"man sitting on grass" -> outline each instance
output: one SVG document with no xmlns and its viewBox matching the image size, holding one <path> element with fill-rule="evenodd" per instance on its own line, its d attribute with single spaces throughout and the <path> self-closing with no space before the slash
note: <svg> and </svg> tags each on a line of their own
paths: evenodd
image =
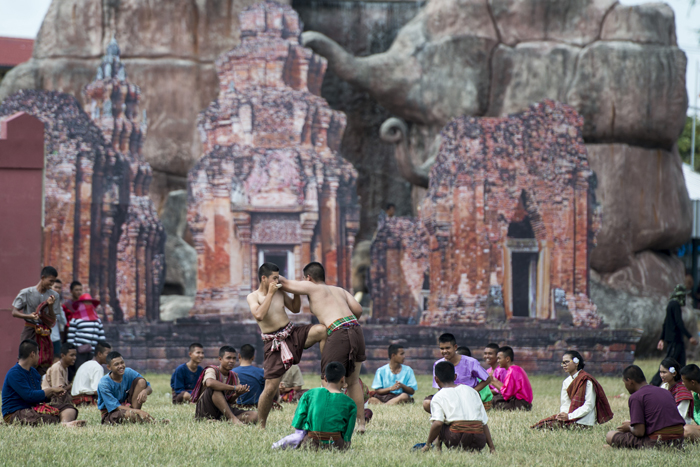
<svg viewBox="0 0 700 467">
<path fill-rule="evenodd" d="M 261 394 L 265 386 L 264 369 L 254 366 L 255 348 L 249 344 L 245 344 L 241 347 L 240 354 L 240 365 L 232 370 L 238 375 L 241 384 L 249 386 L 249 391 L 238 398 L 237 404 L 244 406 L 257 406 Z"/>
<path fill-rule="evenodd" d="M 492 408 L 492 404 L 493 394 L 489 386 L 484 386 L 479 392 L 479 394 L 485 409 L 488 411 Z M 457 353 L 464 356 L 471 357 L 471 352 L 469 348 L 465 346 L 459 346 L 457 349 Z M 481 382 L 481 380 L 478 381 Z"/>
<path fill-rule="evenodd" d="M 172 403 L 175 404 L 189 403 L 191 400 L 191 394 L 204 369 L 199 364 L 204 360 L 204 350 L 202 344 L 196 343 L 192 343 L 189 347 L 189 361 L 178 366 L 171 377 Z"/>
<path fill-rule="evenodd" d="M 393 344 L 388 347 L 389 363 L 381 367 L 376 371 L 372 387 L 374 393 L 369 399 L 369 404 L 381 404 L 394 405 L 414 402 L 412 396 L 418 388 L 416 379 L 412 368 L 403 364 L 405 357 L 404 348 L 398 344 Z"/>
<path fill-rule="evenodd" d="M 342 389 L 345 384 L 346 369 L 340 362 L 330 362 L 325 369 L 325 387 L 311 389 L 302 396 L 296 410 L 292 425 L 295 429 L 307 431 L 304 441 L 305 445 L 318 448 L 336 447 L 340 449 L 345 449 L 349 448 L 355 424 L 357 407 L 355 402 L 348 396 L 342 393 Z"/>
<path fill-rule="evenodd" d="M 504 346 L 499 349 L 497 356 L 497 360 L 500 367 L 506 370 L 505 380 L 500 391 L 501 393 L 494 396 L 491 406 L 495 409 L 512 411 L 521 409 L 529 411 L 532 407 L 533 393 L 529 379 L 525 371 L 517 365 L 513 364 L 514 358 L 514 353 L 512 348 L 508 346 Z"/>
<path fill-rule="evenodd" d="M 298 366 L 299 365 L 292 365 L 284 374 L 281 379 L 279 387 L 279 402 L 297 402 L 306 390 L 302 389 L 304 382 L 303 376 Z"/>
<path fill-rule="evenodd" d="M 631 365 L 623 371 L 623 382 L 630 395 L 628 402 L 630 414 L 630 420 L 624 422 L 617 430 L 608 432 L 606 436 L 606 441 L 611 447 L 636 449 L 656 447 L 682 447 L 684 435 L 684 420 L 678 412 L 673 395 L 667 390 L 647 384 L 644 374 L 639 366 Z"/>
<path fill-rule="evenodd" d="M 686 424 L 684 428 L 684 436 L 687 441 L 696 441 L 700 440 L 700 384 L 700 367 L 695 364 L 691 364 L 684 367 L 680 370 L 682 381 L 686 388 L 693 392 L 693 418 L 696 425 Z"/>
<path fill-rule="evenodd" d="M 69 393 L 71 388 L 68 377 L 68 368 L 74 364 L 77 357 L 77 353 L 76 346 L 71 343 L 65 343 L 61 345 L 60 355 L 60 359 L 51 366 L 47 371 L 41 385 L 42 389 L 46 389 L 52 387 L 62 387 L 67 390 Z"/>
<path fill-rule="evenodd" d="M 495 343 L 489 343 L 484 349 L 483 356 L 484 362 L 487 366 L 486 370 L 493 378 L 489 387 L 493 394 L 499 394 L 505 379 L 506 371 L 498 365 L 497 358 L 498 351 L 501 347 Z"/>
<path fill-rule="evenodd" d="M 449 362 L 445 361 L 437 364 L 435 368 L 435 380 L 441 390 L 431 399 L 431 426 L 426 444 L 421 450 L 426 451 L 430 449 L 433 442 L 438 439 L 437 449 L 441 449 L 443 443 L 449 448 L 456 447 L 471 451 L 480 451 L 488 444 L 490 451 L 495 453 L 495 449 L 488 426 L 488 417 L 478 393 L 472 388 L 466 385 L 455 385 L 455 367 Z"/>
<path fill-rule="evenodd" d="M 41 390 L 41 377 L 35 367 L 39 364 L 39 346 L 34 340 L 23 340 L 19 348 L 19 361 L 6 374 L 2 390 L 2 415 L 6 424 L 18 423 L 35 426 L 41 424 L 61 424 L 68 427 L 84 426 L 86 422 L 82 420 L 76 420 L 78 411 L 72 403 L 70 397 L 70 393 L 61 387 L 51 387 Z"/>
<path fill-rule="evenodd" d="M 152 392 L 150 384 L 136 371 L 127 367 L 123 358 L 119 352 L 113 351 L 107 355 L 106 362 L 110 372 L 100 380 L 97 391 L 98 399 L 98 408 L 101 412 L 102 418 L 102 424 L 141 423 L 154 423 L 153 417 L 141 409 L 147 398 Z"/>
<path fill-rule="evenodd" d="M 71 393 L 73 402 L 76 406 L 83 405 L 97 405 L 97 391 L 99 384 L 105 373 L 102 365 L 105 365 L 107 356 L 111 351 L 111 346 L 103 341 L 99 341 L 95 347 L 95 355 L 93 359 L 80 366 L 75 375 L 72 386 Z"/>
<path fill-rule="evenodd" d="M 237 358 L 236 348 L 226 345 L 219 348 L 219 366 L 210 365 L 206 367 L 192 393 L 192 402 L 196 404 L 195 419 L 202 420 L 210 419 L 215 420 L 225 420 L 234 424 L 256 423 L 258 419 L 258 413 L 254 411 L 245 411 L 231 406 L 240 395 L 247 393 L 250 388 L 246 385 L 240 385 L 238 375 L 231 370 L 236 366 Z"/>
<path fill-rule="evenodd" d="M 454 365 L 456 376 L 455 383 L 466 385 L 473 388 L 478 392 L 491 383 L 492 377 L 484 370 L 476 359 L 457 353 L 457 346 L 455 336 L 446 332 L 440 336 L 438 340 L 439 348 L 443 358 L 435 362 L 434 369 L 439 362 L 448 361 Z M 430 413 L 430 401 L 434 395 L 428 395 L 423 402 L 423 407 L 426 412 Z M 433 380 L 433 387 L 438 388 L 437 382 Z"/>
</svg>

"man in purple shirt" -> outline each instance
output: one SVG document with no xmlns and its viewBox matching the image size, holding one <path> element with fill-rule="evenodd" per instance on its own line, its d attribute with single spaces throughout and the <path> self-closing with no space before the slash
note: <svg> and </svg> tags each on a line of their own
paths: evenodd
<svg viewBox="0 0 700 467">
<path fill-rule="evenodd" d="M 635 449 L 670 446 L 679 448 L 683 447 L 684 431 L 684 421 L 676 408 L 675 400 L 670 391 L 648 384 L 642 371 L 637 365 L 630 365 L 623 371 L 623 381 L 627 390 L 631 395 L 628 402 L 630 413 L 630 420 L 623 423 L 617 430 L 608 432 L 606 436 L 606 442 L 613 447 Z"/>
<path fill-rule="evenodd" d="M 435 381 L 435 366 L 442 361 L 448 361 L 454 365 L 456 377 L 455 383 L 469 386 L 473 388 L 478 392 L 492 382 L 492 378 L 476 359 L 457 353 L 457 347 L 455 336 L 449 333 L 444 333 L 439 337 L 438 342 L 439 348 L 443 358 L 435 362 L 433 368 L 433 388 L 440 388 Z M 430 413 L 430 405 L 433 395 L 428 395 L 423 402 L 423 407 L 426 412 Z"/>
</svg>

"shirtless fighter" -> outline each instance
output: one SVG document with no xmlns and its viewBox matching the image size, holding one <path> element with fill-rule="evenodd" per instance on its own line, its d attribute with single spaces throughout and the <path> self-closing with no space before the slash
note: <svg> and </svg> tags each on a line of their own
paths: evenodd
<svg viewBox="0 0 700 467">
<path fill-rule="evenodd" d="M 272 263 L 265 263 L 260 266 L 258 274 L 260 285 L 257 290 L 248 295 L 247 300 L 252 313 L 260 328 L 264 345 L 264 363 L 263 363 L 265 386 L 258 402 L 258 415 L 260 427 L 264 428 L 274 399 L 277 393 L 282 376 L 294 364 L 298 364 L 304 349 L 326 339 L 326 327 L 320 324 L 314 325 L 295 325 L 291 323 L 285 311 L 285 307 L 293 313 L 299 313 L 301 309 L 301 300 L 298 294 L 292 299 L 279 290 L 279 267 Z"/>
<path fill-rule="evenodd" d="M 362 314 L 362 307 L 353 297 L 350 293 L 339 287 L 325 285 L 325 269 L 319 262 L 311 262 L 303 269 L 304 281 L 295 281 L 280 277 L 280 282 L 284 291 L 308 296 L 311 311 L 327 329 L 327 340 L 321 347 L 322 355 L 321 359 L 322 379 L 324 370 L 329 363 L 335 361 L 342 363 L 346 370 L 347 393 L 357 405 L 357 428 L 359 432 L 364 432 L 365 426 L 363 390 L 359 382 L 359 376 L 362 362 L 366 360 L 364 335 L 357 320 Z"/>
</svg>

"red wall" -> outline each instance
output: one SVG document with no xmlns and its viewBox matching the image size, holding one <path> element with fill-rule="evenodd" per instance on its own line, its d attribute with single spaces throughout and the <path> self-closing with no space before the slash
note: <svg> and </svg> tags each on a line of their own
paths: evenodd
<svg viewBox="0 0 700 467">
<path fill-rule="evenodd" d="M 11 304 L 19 290 L 36 284 L 40 278 L 41 259 L 43 191 L 44 147 L 44 124 L 39 120 L 21 111 L 5 119 L 0 122 L 0 326 L 0 377 L 3 381 L 7 370 L 16 362 L 20 335 L 24 321 L 11 317 Z"/>
</svg>

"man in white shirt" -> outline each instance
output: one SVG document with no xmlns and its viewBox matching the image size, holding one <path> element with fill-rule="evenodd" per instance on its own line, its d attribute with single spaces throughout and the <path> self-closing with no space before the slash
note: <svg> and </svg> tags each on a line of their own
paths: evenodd
<svg viewBox="0 0 700 467">
<path fill-rule="evenodd" d="M 471 451 L 480 451 L 488 444 L 490 450 L 493 454 L 495 450 L 488 426 L 488 417 L 478 392 L 468 385 L 455 385 L 455 369 L 453 364 L 447 361 L 441 361 L 434 368 L 435 380 L 440 389 L 434 396 L 430 403 L 432 423 L 426 445 L 421 449 L 425 452 L 430 449 L 433 441 L 438 440 L 437 448 L 441 449 L 443 443 L 449 448 L 456 447 Z"/>
<path fill-rule="evenodd" d="M 74 405 L 97 405 L 97 390 L 100 380 L 105 374 L 103 366 L 106 362 L 106 358 L 111 350 L 111 346 L 107 343 L 101 340 L 95 347 L 95 355 L 93 359 L 85 363 L 79 367 L 74 378 L 71 393 Z"/>
</svg>

